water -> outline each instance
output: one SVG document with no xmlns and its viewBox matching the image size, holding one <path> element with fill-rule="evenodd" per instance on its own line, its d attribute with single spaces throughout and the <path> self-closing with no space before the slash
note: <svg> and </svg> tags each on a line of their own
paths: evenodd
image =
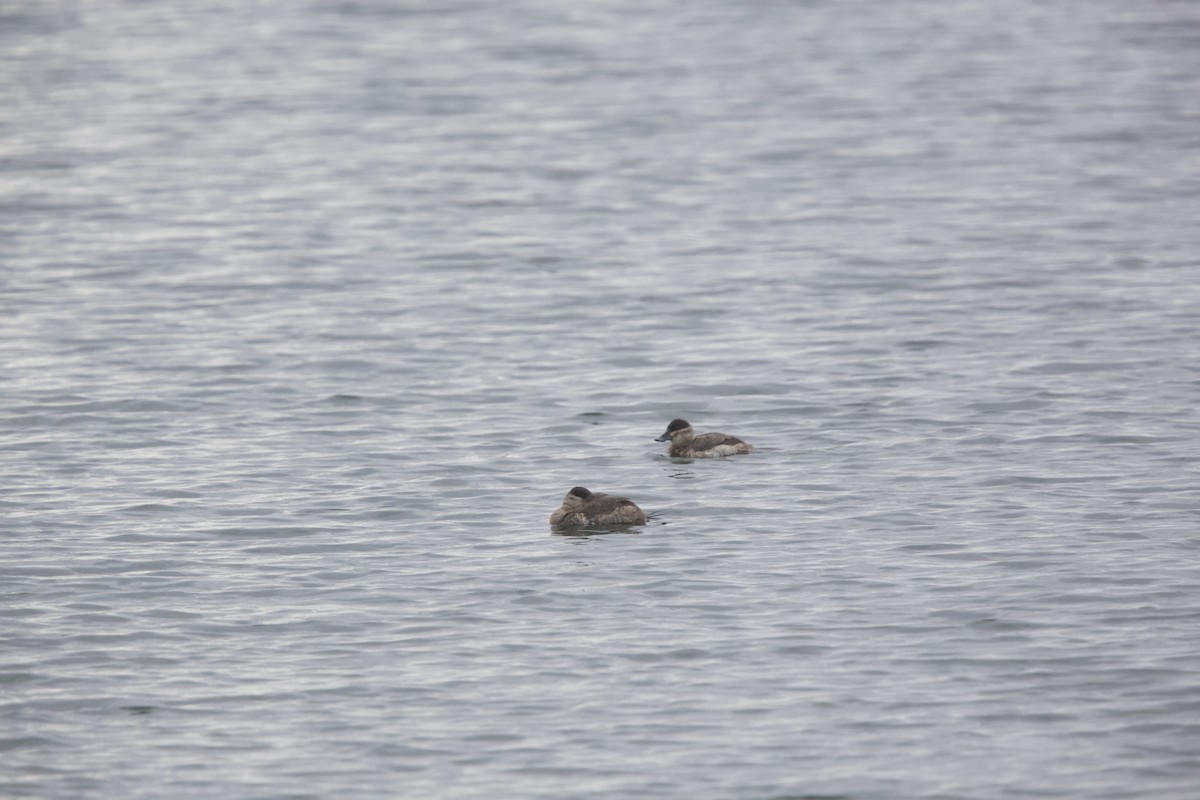
<svg viewBox="0 0 1200 800">
<path fill-rule="evenodd" d="M 7 797 L 472 798 L 1193 798 L 1200 783 L 1200 495 L 1200 369 L 1200 16 L 1192 2 L 931 3 L 523 2 L 157 3 L 67 1 L 0 4 L 0 639 L 0 793 Z M 554 536 L 545 520 L 575 484 L 630 496 L 659 519 L 629 534 Z M 722 461 L 672 462 L 652 439 L 676 416 L 748 439 L 759 452 Z"/>
</svg>

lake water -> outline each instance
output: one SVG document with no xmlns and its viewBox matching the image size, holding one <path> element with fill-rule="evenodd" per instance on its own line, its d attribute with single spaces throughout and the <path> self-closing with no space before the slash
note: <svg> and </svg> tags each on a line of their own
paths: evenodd
<svg viewBox="0 0 1200 800">
<path fill-rule="evenodd" d="M 1200 789 L 1200 14 L 1194 1 L 851 2 L 346 0 L 339 2 L 0 1 L 0 796 L 16 798 L 846 798 L 1196 798 Z M 657 519 L 625 534 L 554 536 L 546 519 L 572 485 L 630 496 Z M 653 440 L 674 416 L 754 442 L 757 453 L 722 460 L 672 461 Z"/>
</svg>

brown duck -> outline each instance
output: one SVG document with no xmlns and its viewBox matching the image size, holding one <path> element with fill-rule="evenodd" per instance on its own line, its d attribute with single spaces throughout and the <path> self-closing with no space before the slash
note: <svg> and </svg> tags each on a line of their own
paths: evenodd
<svg viewBox="0 0 1200 800">
<path fill-rule="evenodd" d="M 714 432 L 704 433 L 697 435 L 690 424 L 685 420 L 676 418 L 670 422 L 665 432 L 655 440 L 660 442 L 669 441 L 668 453 L 671 457 L 684 458 L 714 458 L 737 454 L 753 453 L 754 448 L 739 438 L 722 433 Z"/>
<path fill-rule="evenodd" d="M 647 516 L 637 505 L 627 498 L 592 492 L 585 488 L 576 486 L 565 495 L 561 506 L 550 515 L 550 525 L 562 527 L 585 527 L 615 525 L 641 525 L 646 523 Z"/>
</svg>

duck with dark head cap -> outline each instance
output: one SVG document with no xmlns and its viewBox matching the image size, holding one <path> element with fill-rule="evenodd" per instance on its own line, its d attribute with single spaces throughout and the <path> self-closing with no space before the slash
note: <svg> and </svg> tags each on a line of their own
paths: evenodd
<svg viewBox="0 0 1200 800">
<path fill-rule="evenodd" d="M 727 434 L 715 432 L 696 434 L 691 425 L 685 420 L 677 418 L 670 422 L 665 432 L 654 441 L 662 442 L 669 441 L 668 454 L 676 458 L 715 458 L 738 454 L 746 454 L 754 451 L 753 447 L 741 439 Z"/>
<path fill-rule="evenodd" d="M 577 486 L 571 489 L 565 496 L 561 506 L 550 515 L 550 525 L 560 527 L 585 527 L 619 525 L 641 525 L 646 523 L 647 516 L 637 505 L 627 498 L 592 492 L 585 488 Z"/>
</svg>

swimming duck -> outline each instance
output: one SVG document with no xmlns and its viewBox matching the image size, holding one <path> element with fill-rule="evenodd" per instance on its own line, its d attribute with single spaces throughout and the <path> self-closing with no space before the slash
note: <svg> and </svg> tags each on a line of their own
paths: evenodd
<svg viewBox="0 0 1200 800">
<path fill-rule="evenodd" d="M 751 445 L 736 437 L 722 433 L 712 432 L 697 435 L 690 424 L 685 420 L 676 418 L 670 422 L 665 432 L 654 441 L 671 441 L 667 452 L 671 457 L 694 458 L 714 458 L 737 454 L 751 453 L 754 449 Z"/>
<path fill-rule="evenodd" d="M 585 488 L 576 486 L 565 495 L 562 505 L 551 514 L 550 521 L 551 526 L 572 527 L 585 527 L 609 525 L 638 525 L 645 524 L 647 519 L 646 514 L 635 504 L 627 498 L 592 492 Z"/>
</svg>

